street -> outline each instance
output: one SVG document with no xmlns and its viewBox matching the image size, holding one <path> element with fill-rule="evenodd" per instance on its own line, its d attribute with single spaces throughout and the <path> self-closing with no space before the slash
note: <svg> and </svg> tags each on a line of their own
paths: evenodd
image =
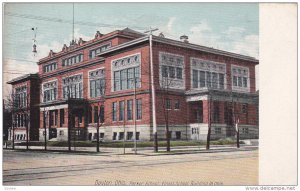
<svg viewBox="0 0 300 191">
<path fill-rule="evenodd" d="M 258 149 L 253 149 L 244 151 L 204 153 L 184 154 L 158 155 L 141 154 L 137 155 L 105 154 L 63 153 L 59 152 L 21 151 L 3 150 L 3 185 L 17 186 L 18 185 L 119 185 L 258 185 Z"/>
</svg>

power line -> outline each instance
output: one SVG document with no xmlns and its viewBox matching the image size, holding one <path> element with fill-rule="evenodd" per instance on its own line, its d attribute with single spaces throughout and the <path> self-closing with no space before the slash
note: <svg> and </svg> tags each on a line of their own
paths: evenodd
<svg viewBox="0 0 300 191">
<path fill-rule="evenodd" d="M 71 20 L 69 20 L 58 18 L 49 17 L 39 16 L 28 14 L 21 14 L 9 12 L 6 12 L 5 15 L 9 16 L 22 18 L 27 19 L 32 19 L 37 20 L 54 22 L 71 24 L 74 22 Z M 96 23 L 84 21 L 77 21 L 73 24 L 80 25 L 92 26 L 95 27 L 95 26 L 102 27 L 108 27 L 106 28 L 113 27 L 126 27 L 128 26 L 120 25 L 116 25 L 101 23 Z M 130 26 L 140 30 L 145 30 L 145 28 L 144 27 L 132 26 Z"/>
</svg>

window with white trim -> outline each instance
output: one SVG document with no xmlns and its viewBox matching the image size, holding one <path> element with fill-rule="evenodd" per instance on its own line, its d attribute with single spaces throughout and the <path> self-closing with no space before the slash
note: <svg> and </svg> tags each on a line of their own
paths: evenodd
<svg viewBox="0 0 300 191">
<path fill-rule="evenodd" d="M 89 79 L 90 97 L 92 98 L 99 97 L 103 95 L 105 90 L 105 73 L 104 69 L 99 69 L 97 70 L 96 70 L 89 72 Z"/>
<path fill-rule="evenodd" d="M 98 54 L 105 51 L 111 47 L 111 46 L 110 42 L 109 44 L 102 45 L 99 47 L 95 49 L 91 50 L 90 49 L 89 58 L 91 59 L 95 58 L 97 54 Z"/>
<path fill-rule="evenodd" d="M 136 84 L 136 88 L 140 88 L 141 87 L 140 66 L 140 54 L 135 54 L 137 55 L 129 56 L 116 60 L 112 61 L 112 79 L 113 77 L 112 83 L 113 91 L 118 91 L 123 90 L 134 89 L 134 84 Z"/>
<path fill-rule="evenodd" d="M 63 97 L 64 99 L 73 98 L 83 98 L 83 83 L 82 74 L 78 74 L 78 75 L 71 76 L 69 77 L 63 78 Z"/>
<path fill-rule="evenodd" d="M 250 87 L 249 84 L 250 80 L 249 75 L 249 68 L 240 66 L 236 66 L 232 65 L 231 71 L 232 77 L 232 89 L 235 90 L 246 91 L 250 91 Z"/>
<path fill-rule="evenodd" d="M 14 101 L 14 106 L 17 108 L 21 108 L 26 107 L 27 101 L 27 87 L 25 86 L 21 86 L 23 87 L 19 87 L 15 88 Z"/>
<path fill-rule="evenodd" d="M 43 90 L 43 102 L 48 102 L 53 101 L 57 99 L 57 81 L 51 81 L 53 82 L 48 82 L 43 84 L 42 86 Z"/>
<path fill-rule="evenodd" d="M 69 66 L 83 61 L 83 54 L 77 54 L 79 55 L 75 55 L 68 58 L 62 60 L 62 66 Z"/>
<path fill-rule="evenodd" d="M 43 72 L 45 72 L 46 73 L 57 69 L 57 63 L 50 63 L 52 64 L 47 64 L 43 66 Z"/>
<path fill-rule="evenodd" d="M 225 81 L 226 81 L 225 77 L 226 69 L 226 65 L 222 63 L 219 63 L 200 59 L 196 58 L 191 58 L 191 67 L 192 71 L 191 75 L 192 81 L 191 79 L 192 87 L 193 89 L 204 88 L 221 89 L 225 89 Z"/>
</svg>

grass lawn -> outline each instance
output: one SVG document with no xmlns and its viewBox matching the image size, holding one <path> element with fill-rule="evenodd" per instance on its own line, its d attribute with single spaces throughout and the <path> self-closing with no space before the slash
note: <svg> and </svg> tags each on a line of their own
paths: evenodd
<svg viewBox="0 0 300 191">
<path fill-rule="evenodd" d="M 126 148 L 132 148 L 134 144 L 134 142 L 127 142 L 118 141 L 114 142 L 102 142 L 100 143 L 100 147 L 108 147 L 121 148 L 125 145 Z M 170 145 L 171 147 L 178 146 L 193 146 L 206 145 L 206 142 L 202 141 L 170 141 Z M 220 139 L 222 140 L 211 141 L 210 144 L 213 145 L 225 145 L 236 144 L 236 141 L 231 139 Z M 96 147 L 97 142 L 85 141 L 77 141 L 75 144 L 78 147 Z M 63 147 L 67 147 L 69 142 L 65 141 L 49 141 L 48 143 L 47 141 L 47 146 Z M 144 141 L 142 142 L 138 141 L 137 143 L 137 147 L 151 147 L 153 146 L 153 142 L 148 141 Z M 29 145 L 32 146 L 44 146 L 44 142 L 30 142 Z M 158 141 L 159 148 L 160 147 L 166 147 L 166 141 Z M 23 143 L 15 143 L 15 145 L 24 146 L 26 146 L 26 142 L 21 142 Z M 72 140 L 72 146 L 74 146 L 74 143 Z M 243 144 L 243 141 L 240 141 L 241 144 Z"/>
</svg>

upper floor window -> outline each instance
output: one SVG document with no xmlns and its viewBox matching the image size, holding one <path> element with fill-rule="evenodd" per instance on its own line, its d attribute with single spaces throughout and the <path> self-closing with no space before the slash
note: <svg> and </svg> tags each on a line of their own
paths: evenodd
<svg viewBox="0 0 300 191">
<path fill-rule="evenodd" d="M 78 75 L 71 76 L 69 77 L 63 78 L 63 97 L 64 99 L 71 98 L 82 98 L 83 96 L 83 85 L 82 74 L 78 74 Z"/>
<path fill-rule="evenodd" d="M 238 66 L 232 66 L 231 70 L 232 78 L 232 86 L 233 90 L 237 90 L 248 91 L 250 89 L 249 82 L 249 68 Z"/>
<path fill-rule="evenodd" d="M 162 71 L 162 77 L 167 78 L 173 78 L 180 79 L 184 78 L 182 76 L 182 68 L 178 67 L 168 66 L 163 65 L 162 68 L 161 73 Z"/>
<path fill-rule="evenodd" d="M 134 84 L 135 84 L 137 89 L 141 87 L 140 78 L 140 54 L 135 54 L 137 55 L 130 56 L 120 59 L 116 60 L 112 62 L 112 68 L 113 72 L 112 75 L 112 83 L 113 91 L 125 90 L 130 89 L 134 89 Z"/>
<path fill-rule="evenodd" d="M 168 98 L 166 98 L 165 101 L 165 105 L 166 109 L 171 109 L 171 100 Z"/>
<path fill-rule="evenodd" d="M 47 64 L 43 66 L 43 72 L 45 72 L 46 73 L 57 69 L 57 63 L 50 63 L 52 64 Z"/>
<path fill-rule="evenodd" d="M 179 100 L 175 100 L 174 109 L 180 109 L 180 101 Z"/>
<path fill-rule="evenodd" d="M 42 87 L 43 87 L 43 100 L 44 102 L 48 102 L 53 101 L 57 99 L 57 81 L 51 81 L 53 82 L 48 82 L 44 83 Z"/>
<path fill-rule="evenodd" d="M 142 119 L 142 100 L 140 99 L 136 99 L 136 119 L 138 120 Z"/>
<path fill-rule="evenodd" d="M 68 58 L 62 60 L 62 66 L 69 66 L 83 61 L 83 54 L 77 54 L 79 55 L 75 55 Z"/>
<path fill-rule="evenodd" d="M 159 71 L 160 86 L 163 88 L 180 89 L 184 89 L 185 87 L 185 82 L 184 61 L 184 57 L 180 55 L 173 54 L 164 52 L 160 52 L 159 55 L 159 63 L 160 73 Z"/>
<path fill-rule="evenodd" d="M 98 54 L 105 51 L 111 47 L 111 43 L 107 44 L 106 44 L 99 47 L 90 51 L 89 56 L 90 59 L 95 58 L 97 54 Z"/>
<path fill-rule="evenodd" d="M 112 105 L 112 121 L 117 121 L 117 102 L 113 102 Z"/>
<path fill-rule="evenodd" d="M 91 98 L 98 97 L 104 94 L 105 88 L 105 73 L 104 69 L 99 69 L 89 72 L 89 76 L 90 92 L 90 96 Z"/>
<path fill-rule="evenodd" d="M 16 108 L 21 108 L 26 107 L 27 101 L 27 87 L 25 86 L 21 86 L 23 87 L 19 87 L 15 88 L 14 100 L 14 104 Z"/>
<path fill-rule="evenodd" d="M 206 88 L 221 89 L 225 89 L 225 74 L 226 72 L 225 67 L 226 69 L 225 64 L 208 61 L 200 59 L 192 58 L 191 61 L 192 75 L 191 73 L 192 81 L 192 88 Z"/>
</svg>

